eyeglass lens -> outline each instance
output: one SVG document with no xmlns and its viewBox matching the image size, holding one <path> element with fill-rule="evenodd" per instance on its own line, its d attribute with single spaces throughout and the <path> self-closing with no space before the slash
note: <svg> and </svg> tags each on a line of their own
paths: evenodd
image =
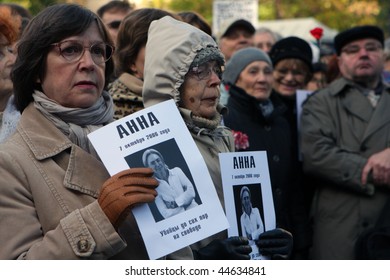
<svg viewBox="0 0 390 280">
<path fill-rule="evenodd" d="M 210 78 L 212 72 L 214 72 L 218 77 L 220 80 L 222 77 L 222 69 L 218 64 L 210 65 L 209 63 L 205 63 L 196 67 L 193 67 L 192 72 L 194 74 L 198 77 L 199 80 L 207 79 Z"/>
<path fill-rule="evenodd" d="M 111 58 L 113 51 L 113 47 L 109 45 L 102 42 L 94 44 L 89 47 L 85 47 L 82 43 L 75 41 L 65 41 L 60 43 L 54 44 L 54 45 L 58 46 L 61 55 L 67 60 L 71 62 L 77 61 L 82 57 L 84 53 L 86 48 L 89 49 L 91 55 L 93 60 L 97 64 L 101 64 L 105 62 Z"/>
</svg>

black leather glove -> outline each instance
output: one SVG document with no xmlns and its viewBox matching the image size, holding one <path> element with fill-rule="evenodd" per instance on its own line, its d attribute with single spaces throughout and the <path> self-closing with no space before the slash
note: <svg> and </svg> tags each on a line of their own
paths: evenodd
<svg viewBox="0 0 390 280">
<path fill-rule="evenodd" d="M 260 234 L 259 239 L 255 241 L 258 247 L 261 254 L 265 256 L 269 256 L 272 259 L 288 259 L 291 257 L 293 246 L 293 237 L 291 233 L 281 228 L 277 228 L 272 230 L 264 232 L 265 233 Z"/>
<path fill-rule="evenodd" d="M 206 260 L 249 260 L 250 258 L 249 254 L 252 250 L 247 239 L 243 237 L 232 237 L 222 240 L 214 240 L 204 247 L 196 251 L 194 251 L 194 255 L 195 259 Z"/>
</svg>

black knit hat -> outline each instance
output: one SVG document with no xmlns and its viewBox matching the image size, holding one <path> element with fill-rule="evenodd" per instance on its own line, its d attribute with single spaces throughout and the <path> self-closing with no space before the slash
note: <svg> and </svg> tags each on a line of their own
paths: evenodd
<svg viewBox="0 0 390 280">
<path fill-rule="evenodd" d="M 337 55 L 341 55 L 341 49 L 347 44 L 353 41 L 366 38 L 372 38 L 378 40 L 382 45 L 383 47 L 384 43 L 384 35 L 383 31 L 379 27 L 370 25 L 366 25 L 362 26 L 359 26 L 348 29 L 341 32 L 335 36 L 334 40 L 334 44 Z"/>
<path fill-rule="evenodd" d="M 304 40 L 294 36 L 290 36 L 282 39 L 276 42 L 273 46 L 269 54 L 274 66 L 280 61 L 284 59 L 288 59 L 293 58 L 299 59 L 306 63 L 312 72 L 312 63 L 313 57 L 312 50 L 309 44 Z"/>
</svg>

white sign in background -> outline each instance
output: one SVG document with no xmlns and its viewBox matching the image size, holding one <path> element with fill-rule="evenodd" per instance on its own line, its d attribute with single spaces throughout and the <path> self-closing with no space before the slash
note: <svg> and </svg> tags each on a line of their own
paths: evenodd
<svg viewBox="0 0 390 280">
<path fill-rule="evenodd" d="M 240 218 L 243 212 L 240 196 L 240 190 L 244 187 L 248 187 L 251 193 L 251 202 L 253 208 L 257 208 L 262 215 L 261 216 L 265 231 L 276 228 L 276 222 L 273 198 L 268 166 L 267 155 L 265 151 L 256 151 L 254 152 L 221 153 L 219 157 L 221 168 L 224 196 L 226 213 L 230 226 L 228 233 L 229 236 L 242 236 L 242 230 L 240 224 Z M 252 247 L 251 259 L 266 259 L 259 253 L 254 241 L 250 240 L 250 244 Z"/>
<path fill-rule="evenodd" d="M 142 160 L 143 151 L 149 148 L 157 149 L 163 156 L 165 161 L 170 169 L 177 167 L 188 170 L 187 177 L 192 178 L 201 203 L 197 206 L 168 218 L 157 221 L 149 206 L 145 204 L 135 207 L 133 212 L 144 241 L 150 259 L 157 259 L 226 229 L 228 225 L 227 219 L 224 213 L 206 165 L 174 102 L 169 100 L 143 110 L 116 121 L 88 135 L 89 138 L 111 176 L 130 167 L 143 167 Z M 182 166 L 175 166 L 179 161 Z"/>
<path fill-rule="evenodd" d="M 226 25 L 228 23 L 232 23 L 233 20 L 240 19 L 244 19 L 252 23 L 256 28 L 258 20 L 258 0 L 213 0 L 213 34 L 218 36 L 222 26 Z"/>
</svg>

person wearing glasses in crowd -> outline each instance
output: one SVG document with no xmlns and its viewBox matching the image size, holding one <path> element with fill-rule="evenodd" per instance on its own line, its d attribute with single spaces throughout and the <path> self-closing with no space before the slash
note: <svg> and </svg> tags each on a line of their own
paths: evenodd
<svg viewBox="0 0 390 280">
<path fill-rule="evenodd" d="M 298 190 L 304 194 L 305 215 L 309 216 L 309 210 L 313 194 L 309 177 L 304 176 L 302 169 L 302 164 L 300 160 L 299 149 L 299 139 L 296 102 L 297 98 L 297 91 L 306 89 L 307 85 L 313 77 L 313 54 L 310 45 L 304 40 L 298 37 L 290 36 L 280 40 L 273 45 L 269 54 L 274 66 L 273 75 L 274 79 L 273 88 L 273 93 L 277 95 L 286 106 L 287 110 L 283 113 L 289 123 L 291 138 L 291 149 L 293 152 L 293 164 L 297 181 Z M 301 248 L 300 258 L 306 258 L 310 241 L 309 237 L 299 240 L 295 239 L 295 244 L 296 248 Z M 279 165 L 273 158 L 271 164 Z"/>
<path fill-rule="evenodd" d="M 219 103 L 220 91 L 219 91 L 224 64 L 224 57 L 213 38 L 196 27 L 168 16 L 151 23 L 146 48 L 143 95 L 145 108 L 167 100 L 174 100 L 188 129 L 205 161 L 214 184 L 208 188 L 215 188 L 221 204 L 224 206 L 222 183 L 220 166 L 218 157 L 219 153 L 234 151 L 233 137 L 231 131 L 221 124 L 222 114 L 226 113 L 226 108 Z M 239 236 L 227 238 L 227 232 L 223 231 L 191 245 L 196 259 L 249 259 L 251 250 L 247 238 Z M 287 256 L 291 253 L 292 243 L 292 237 L 290 233 L 281 229 L 276 229 L 262 233 L 256 242 L 261 253 L 272 258 L 283 255 Z"/>
<path fill-rule="evenodd" d="M 113 43 L 101 19 L 91 11 L 75 4 L 57 4 L 43 10 L 31 20 L 18 44 L 18 54 L 12 73 L 16 106 L 22 113 L 16 132 L 0 148 L 0 210 L 2 214 L 0 221 L 0 259 L 148 259 L 147 253 L 138 228 L 130 210 L 136 204 L 153 202 L 157 194 L 155 189 L 158 184 L 150 168 L 135 168 L 124 170 L 111 177 L 100 160 L 88 139 L 87 134 L 113 121 L 113 106 L 111 96 L 103 89 L 113 69 L 111 57 L 114 50 Z M 193 259 L 190 248 L 182 250 L 179 257 Z"/>
<path fill-rule="evenodd" d="M 134 8 L 127 0 L 114 0 L 110 1 L 99 8 L 96 12 L 102 20 L 108 29 L 115 46 L 116 44 L 118 31 L 120 25 L 122 21 Z"/>
<path fill-rule="evenodd" d="M 336 35 L 334 43 L 338 58 L 338 65 L 342 77 L 308 98 L 303 107 L 301 122 L 301 134 L 304 171 L 317 179 L 315 197 L 312 210 L 314 224 L 313 259 L 359 259 L 357 241 L 360 235 L 374 227 L 382 209 L 390 197 L 388 190 L 390 183 L 390 109 L 390 86 L 383 82 L 382 74 L 384 63 L 384 33 L 378 26 L 364 25 L 345 30 Z"/>
</svg>

